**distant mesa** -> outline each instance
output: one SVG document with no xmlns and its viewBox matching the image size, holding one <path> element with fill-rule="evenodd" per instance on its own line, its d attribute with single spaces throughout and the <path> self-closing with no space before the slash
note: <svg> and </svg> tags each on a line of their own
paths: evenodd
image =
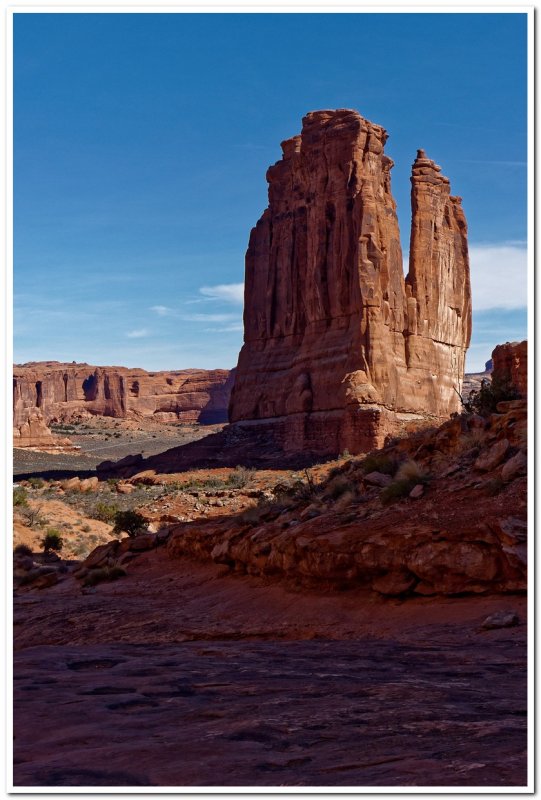
<svg viewBox="0 0 541 800">
<path fill-rule="evenodd" d="M 161 422 L 176 422 L 211 424 L 226 422 L 233 375 L 232 370 L 189 370 L 149 372 L 144 370 L 49 361 L 15 365 L 13 380 L 13 408 L 14 444 L 18 447 L 36 447 L 36 439 L 46 436 L 47 425 L 53 422 L 67 422 L 85 415 L 102 415 L 120 418 L 131 417 L 150 417 Z"/>
<path fill-rule="evenodd" d="M 244 335 L 230 406 L 230 420 L 241 425 L 270 426 L 284 451 L 329 454 L 349 450 L 352 454 L 381 446 L 387 436 L 397 431 L 404 420 L 429 418 L 436 422 L 459 410 L 465 358 L 471 335 L 471 296 L 466 222 L 459 197 L 451 196 L 449 180 L 441 174 L 441 168 L 419 150 L 411 172 L 412 215 L 409 272 L 404 280 L 396 205 L 391 192 L 391 159 L 384 153 L 387 131 L 349 109 L 315 111 L 304 117 L 301 134 L 282 143 L 283 158 L 268 170 L 269 205 L 251 233 L 246 259 Z"/>
</svg>

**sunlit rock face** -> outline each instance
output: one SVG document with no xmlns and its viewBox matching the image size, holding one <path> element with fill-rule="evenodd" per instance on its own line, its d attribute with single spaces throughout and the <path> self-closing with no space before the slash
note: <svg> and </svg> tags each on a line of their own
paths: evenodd
<svg viewBox="0 0 541 800">
<path fill-rule="evenodd" d="M 521 397 L 527 397 L 527 340 L 520 342 L 509 342 L 497 346 L 492 353 L 493 369 L 493 378 L 512 385 Z"/>
<path fill-rule="evenodd" d="M 358 452 L 378 446 L 410 415 L 442 418 L 459 409 L 465 357 L 471 334 L 471 300 L 466 224 L 459 197 L 451 197 L 449 181 L 420 150 L 412 169 L 412 221 L 409 275 L 404 278 L 396 205 L 391 192 L 391 159 L 384 153 L 387 131 L 348 109 L 312 112 L 303 119 L 302 133 L 282 143 L 283 158 L 268 170 L 269 205 L 251 233 L 246 259 L 244 335 L 230 406 L 230 421 L 273 426 L 277 440 L 285 449 L 323 453 Z"/>
</svg>

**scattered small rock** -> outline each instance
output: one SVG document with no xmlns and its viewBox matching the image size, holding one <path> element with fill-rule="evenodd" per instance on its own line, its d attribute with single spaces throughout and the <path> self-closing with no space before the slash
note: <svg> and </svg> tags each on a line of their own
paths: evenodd
<svg viewBox="0 0 541 800">
<path fill-rule="evenodd" d="M 481 628 L 486 630 L 511 627 L 519 625 L 519 618 L 516 612 L 500 611 L 488 616 L 482 623 Z"/>
<path fill-rule="evenodd" d="M 409 497 L 413 499 L 417 499 L 423 496 L 424 492 L 424 486 L 421 484 L 417 484 L 411 491 L 409 495 Z"/>
</svg>

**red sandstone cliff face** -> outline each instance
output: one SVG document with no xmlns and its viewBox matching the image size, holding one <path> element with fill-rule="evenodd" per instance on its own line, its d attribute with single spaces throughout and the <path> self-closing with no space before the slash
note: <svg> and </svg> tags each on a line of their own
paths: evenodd
<svg viewBox="0 0 541 800">
<path fill-rule="evenodd" d="M 440 175 L 439 168 L 420 151 L 412 171 L 412 238 L 409 277 L 404 280 L 396 209 L 390 186 L 391 160 L 384 153 L 387 132 L 351 110 L 313 112 L 304 118 L 302 134 L 282 143 L 283 159 L 268 170 L 269 206 L 251 233 L 246 260 L 245 309 L 245 340 L 240 355 L 230 407 L 230 420 L 271 422 L 282 445 L 289 450 L 311 450 L 318 452 L 358 451 L 381 445 L 386 434 L 392 432 L 401 414 L 426 414 L 441 418 L 458 409 L 465 354 L 471 330 L 471 304 L 465 219 L 458 199 L 450 196 L 449 181 Z"/>
<path fill-rule="evenodd" d="M 18 426 L 26 420 L 29 408 L 38 409 L 46 422 L 67 421 L 84 412 L 116 417 L 151 416 L 162 421 L 176 421 L 210 423 L 225 422 L 233 377 L 232 373 L 226 370 L 191 370 L 149 373 L 144 370 L 119 367 L 97 367 L 85 364 L 61 364 L 56 361 L 15 366 L 13 384 L 14 426 Z"/>
<path fill-rule="evenodd" d="M 527 396 L 527 340 L 521 342 L 505 343 L 496 347 L 492 353 L 493 365 L 493 377 L 502 381 L 511 383 L 517 390 L 522 398 Z"/>
</svg>

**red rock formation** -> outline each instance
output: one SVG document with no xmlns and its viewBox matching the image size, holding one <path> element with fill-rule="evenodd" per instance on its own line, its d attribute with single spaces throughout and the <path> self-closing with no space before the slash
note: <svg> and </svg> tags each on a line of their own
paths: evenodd
<svg viewBox="0 0 541 800">
<path fill-rule="evenodd" d="M 225 422 L 233 374 L 225 370 L 191 370 L 149 373 L 144 370 L 119 367 L 98 367 L 85 364 L 63 364 L 56 362 L 37 362 L 15 367 L 13 385 L 14 427 L 25 421 L 29 408 L 38 409 L 47 423 L 60 420 L 67 421 L 85 412 L 115 417 L 148 416 L 164 421 L 176 421 L 210 423 Z"/>
<path fill-rule="evenodd" d="M 390 185 L 391 160 L 383 153 L 387 132 L 351 110 L 310 112 L 303 120 L 302 134 L 282 143 L 283 159 L 268 170 L 269 206 L 251 233 L 246 260 L 245 311 L 245 342 L 240 354 L 230 408 L 230 420 L 271 425 L 285 450 L 335 453 L 346 448 L 353 453 L 380 445 L 406 413 L 441 418 L 458 409 L 466 349 L 469 343 L 471 312 L 466 226 L 459 199 L 450 197 L 449 182 L 439 174 L 439 168 L 419 151 L 412 175 L 412 239 L 409 276 L 404 281 L 398 223 Z"/>
<path fill-rule="evenodd" d="M 54 435 L 48 427 L 40 410 L 36 408 L 28 408 L 18 412 L 19 416 L 17 425 L 14 426 L 13 435 L 13 441 L 14 447 L 21 448 L 27 448 L 51 451 L 59 451 L 74 450 L 78 449 L 71 442 L 69 438 L 58 437 Z"/>
<path fill-rule="evenodd" d="M 493 367 L 493 379 L 511 383 L 522 397 L 527 397 L 527 340 L 520 342 L 507 343 L 497 346 L 492 353 Z"/>
</svg>

